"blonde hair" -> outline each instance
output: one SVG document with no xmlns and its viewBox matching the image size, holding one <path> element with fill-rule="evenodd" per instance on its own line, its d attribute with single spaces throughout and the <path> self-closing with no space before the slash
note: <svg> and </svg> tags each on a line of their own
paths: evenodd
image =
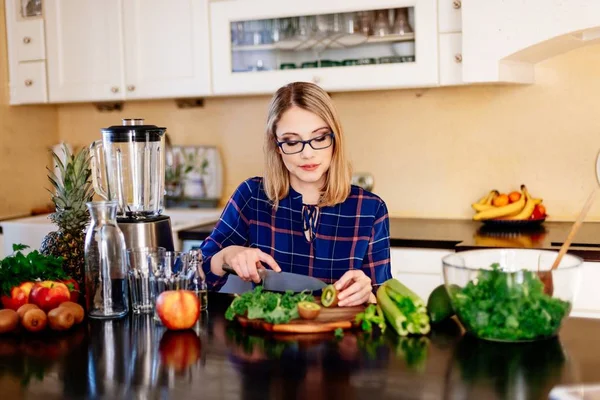
<svg viewBox="0 0 600 400">
<path fill-rule="evenodd" d="M 273 97 L 269 107 L 264 146 L 265 160 L 264 187 L 267 196 L 276 209 L 280 201 L 289 194 L 290 179 L 289 172 L 284 164 L 276 142 L 276 133 L 277 125 L 282 115 L 289 109 L 294 106 L 298 107 L 313 113 L 325 121 L 334 133 L 334 140 L 331 164 L 326 174 L 325 182 L 321 192 L 318 206 L 331 206 L 345 201 L 350 194 L 351 184 L 351 168 L 347 160 L 344 145 L 344 137 L 342 127 L 337 112 L 329 95 L 317 85 L 306 82 L 294 82 L 280 88 Z"/>
</svg>

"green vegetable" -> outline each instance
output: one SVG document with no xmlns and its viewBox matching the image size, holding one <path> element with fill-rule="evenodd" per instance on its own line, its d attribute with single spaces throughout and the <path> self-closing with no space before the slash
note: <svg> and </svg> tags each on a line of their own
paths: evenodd
<svg viewBox="0 0 600 400">
<path fill-rule="evenodd" d="M 360 313 L 355 316 L 355 322 L 360 325 L 363 331 L 368 332 L 372 332 L 372 324 L 378 325 L 381 331 L 381 332 L 385 332 L 385 319 L 382 312 L 381 307 L 370 304 L 365 310 L 365 311 Z"/>
<path fill-rule="evenodd" d="M 463 288 L 453 293 L 454 304 L 458 317 L 465 327 L 477 336 L 482 338 L 502 340 L 529 340 L 552 335 L 557 331 L 563 319 L 570 310 L 571 306 L 569 302 L 544 294 L 544 285 L 538 277 L 536 273 L 526 270 L 508 273 L 501 271 L 498 264 L 492 264 L 492 270 L 480 270 L 476 279 L 472 280 Z"/>
<path fill-rule="evenodd" d="M 267 322 L 275 324 L 287 323 L 291 320 L 299 318 L 297 304 L 302 301 L 314 301 L 314 297 L 310 294 L 304 292 L 296 294 L 289 290 L 285 294 L 263 291 L 263 286 L 257 286 L 253 291 L 247 292 L 241 295 L 237 295 L 226 311 L 225 316 L 227 320 L 233 320 L 236 315 L 244 316 L 250 319 L 263 319 Z"/>
<path fill-rule="evenodd" d="M 391 279 L 387 281 L 378 289 L 377 296 L 386 317 L 399 335 L 404 336 L 408 334 L 427 334 L 430 330 L 430 322 L 426 307 L 422 299 L 417 295 L 396 279 Z"/>
<path fill-rule="evenodd" d="M 431 323 L 440 323 L 451 317 L 455 314 L 448 292 L 444 284 L 442 284 L 433 290 L 430 295 L 427 302 L 427 308 Z"/>
<path fill-rule="evenodd" d="M 334 332 L 334 336 L 339 339 L 343 338 L 344 334 L 344 332 L 342 328 L 336 328 Z"/>
<path fill-rule="evenodd" d="M 20 251 L 30 247 L 22 244 L 13 244 L 13 253 L 0 261 L 0 295 L 9 295 L 11 288 L 27 281 L 44 280 L 51 280 L 68 279 L 67 275 L 62 267 L 63 261 L 62 257 L 56 257 L 49 255 L 42 255 L 36 249 L 25 255 Z"/>
</svg>

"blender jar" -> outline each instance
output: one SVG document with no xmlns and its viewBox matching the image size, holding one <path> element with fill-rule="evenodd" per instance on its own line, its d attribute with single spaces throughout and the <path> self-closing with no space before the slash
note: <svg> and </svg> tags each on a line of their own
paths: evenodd
<svg viewBox="0 0 600 400">
<path fill-rule="evenodd" d="M 165 128 L 144 124 L 144 119 L 123 119 L 122 125 L 117 125 L 102 129 L 102 140 L 95 141 L 91 146 L 92 179 L 96 193 L 108 201 L 116 201 L 118 205 L 118 217 L 122 217 L 137 219 L 149 218 L 159 216 L 164 210 L 165 151 Z"/>
</svg>

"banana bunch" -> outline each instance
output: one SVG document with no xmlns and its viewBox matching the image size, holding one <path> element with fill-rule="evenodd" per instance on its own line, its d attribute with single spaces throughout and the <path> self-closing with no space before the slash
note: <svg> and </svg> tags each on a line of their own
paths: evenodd
<svg viewBox="0 0 600 400">
<path fill-rule="evenodd" d="M 521 193 L 516 192 L 510 193 L 510 200 L 508 195 L 502 195 L 496 190 L 491 191 L 476 202 L 471 205 L 476 212 L 472 219 L 476 221 L 481 221 L 493 219 L 514 220 L 526 220 L 531 218 L 537 205 L 542 204 L 542 199 L 532 197 L 525 185 L 520 185 Z M 507 199 L 500 199 L 501 195 Z"/>
</svg>

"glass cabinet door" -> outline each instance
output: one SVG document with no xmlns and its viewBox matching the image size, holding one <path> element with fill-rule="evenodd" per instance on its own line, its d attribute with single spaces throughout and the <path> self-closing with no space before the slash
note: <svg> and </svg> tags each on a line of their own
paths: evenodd
<svg viewBox="0 0 600 400">
<path fill-rule="evenodd" d="M 364 11 L 254 20 L 239 20 L 230 22 L 231 38 L 231 72 L 235 73 L 268 71 L 303 68 L 326 68 L 409 62 L 415 62 L 415 33 L 412 27 L 414 23 L 414 7 L 403 7 Z"/>
<path fill-rule="evenodd" d="M 270 92 L 285 83 L 296 80 L 314 81 L 327 89 L 352 90 L 390 86 L 397 87 L 437 84 L 437 24 L 435 0 L 374 1 L 348 0 L 337 10 L 331 10 L 331 2 L 311 0 L 290 3 L 268 0 L 212 2 L 211 7 L 214 89 L 216 93 L 253 93 Z M 404 74 L 400 79 L 392 75 Z M 271 15 L 263 17 L 265 10 Z"/>
</svg>

